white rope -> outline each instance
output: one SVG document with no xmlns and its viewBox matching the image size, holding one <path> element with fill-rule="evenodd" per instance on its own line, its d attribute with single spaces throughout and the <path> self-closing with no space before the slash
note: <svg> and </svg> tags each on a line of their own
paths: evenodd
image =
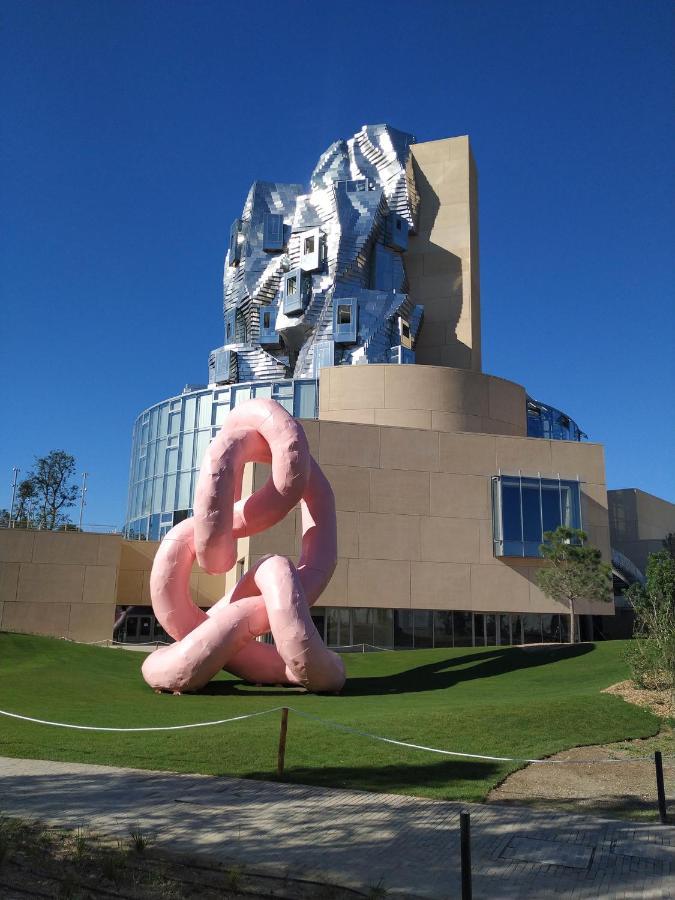
<svg viewBox="0 0 675 900">
<path fill-rule="evenodd" d="M 349 726 L 327 720 L 301 711 L 292 707 L 287 707 L 301 717 L 315 721 L 325 726 L 363 737 L 411 749 L 425 751 L 448 756 L 490 761 L 523 763 L 584 764 L 611 762 L 616 763 L 647 761 L 653 762 L 653 757 L 641 756 L 642 757 L 583 760 L 514 758 L 498 756 L 492 756 L 445 750 L 392 739 L 362 731 Z M 675 757 L 661 757 L 665 759 L 675 759 Z"/>
<path fill-rule="evenodd" d="M 537 764 L 587 764 L 606 763 L 653 762 L 653 757 L 647 756 L 624 758 L 592 759 L 585 760 L 517 758 L 498 756 L 493 756 L 446 750 L 397 740 L 359 730 L 355 728 L 310 714 L 290 707 L 276 707 L 254 713 L 218 720 L 180 725 L 128 728 L 109 727 L 69 724 L 40 719 L 0 710 L 0 715 L 33 723 L 83 731 L 127 733 L 172 731 L 214 726 L 261 716 L 280 711 L 285 708 L 301 717 L 318 723 L 326 727 L 393 745 L 447 756 L 488 761 Z M 673 756 L 663 756 L 663 760 L 675 759 Z"/>
<path fill-rule="evenodd" d="M 78 730 L 100 732 L 149 732 L 181 730 L 219 725 L 260 716 L 279 711 L 283 708 L 277 707 L 255 713 L 206 722 L 194 723 L 180 725 L 130 728 L 106 727 L 70 724 L 39 719 L 21 715 L 0 709 L 0 715 L 16 719 L 39 724 Z"/>
</svg>

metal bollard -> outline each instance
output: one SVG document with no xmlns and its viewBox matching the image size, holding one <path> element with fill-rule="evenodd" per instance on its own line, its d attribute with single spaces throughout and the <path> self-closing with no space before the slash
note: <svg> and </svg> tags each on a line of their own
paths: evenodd
<svg viewBox="0 0 675 900">
<path fill-rule="evenodd" d="M 667 816 L 665 792 L 661 751 L 656 750 L 654 754 L 655 767 L 656 773 L 657 793 L 659 813 L 661 824 L 667 824 Z"/>
<path fill-rule="evenodd" d="M 285 754 L 287 733 L 288 717 L 288 708 L 284 707 L 282 710 L 279 739 L 277 773 L 279 779 L 283 778 L 284 772 Z"/>
<path fill-rule="evenodd" d="M 462 900 L 472 900 L 472 883 L 471 860 L 470 829 L 470 812 L 460 812 L 460 845 L 461 867 L 461 892 Z"/>
</svg>

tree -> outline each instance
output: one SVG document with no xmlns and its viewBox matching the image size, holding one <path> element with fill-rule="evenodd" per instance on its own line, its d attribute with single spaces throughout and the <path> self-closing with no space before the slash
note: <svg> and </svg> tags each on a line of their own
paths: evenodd
<svg viewBox="0 0 675 900">
<path fill-rule="evenodd" d="M 36 457 L 34 467 L 19 487 L 21 503 L 21 488 L 26 494 L 26 500 L 30 499 L 34 505 L 39 528 L 54 529 L 70 521 L 65 511 L 74 505 L 79 495 L 79 487 L 72 482 L 76 465 L 74 457 L 62 450 L 54 450 L 43 457 Z"/>
<path fill-rule="evenodd" d="M 537 572 L 537 581 L 540 588 L 546 595 L 555 600 L 567 604 L 570 617 L 570 644 L 575 642 L 575 609 L 578 601 L 602 600 L 609 602 L 612 598 L 611 591 L 612 579 L 610 566 L 602 562 L 601 554 L 598 549 L 586 544 L 587 536 L 582 530 L 560 525 L 555 531 L 544 532 L 544 542 L 540 547 L 541 555 L 550 564 Z"/>
<path fill-rule="evenodd" d="M 17 488 L 17 504 L 13 518 L 14 527 L 30 527 L 33 520 L 33 507 L 35 503 L 37 495 L 37 490 L 33 481 L 29 478 L 21 481 Z"/>
<path fill-rule="evenodd" d="M 665 549 L 649 555 L 645 585 L 633 584 L 626 590 L 626 596 L 631 603 L 635 612 L 634 639 L 627 653 L 634 680 L 640 687 L 675 690 L 675 560 L 669 551 Z"/>
</svg>

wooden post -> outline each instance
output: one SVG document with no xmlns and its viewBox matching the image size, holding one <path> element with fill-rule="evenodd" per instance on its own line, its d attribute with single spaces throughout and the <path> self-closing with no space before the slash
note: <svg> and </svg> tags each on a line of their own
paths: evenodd
<svg viewBox="0 0 675 900">
<path fill-rule="evenodd" d="M 283 778 L 284 770 L 286 744 L 288 720 L 288 708 L 284 707 L 282 710 L 279 739 L 277 773 L 279 779 Z"/>
<path fill-rule="evenodd" d="M 470 812 L 460 812 L 460 845 L 461 867 L 461 892 L 462 900 L 472 900 L 472 883 L 471 860 L 470 831 Z"/>
<path fill-rule="evenodd" d="M 654 755 L 656 775 L 657 789 L 658 804 L 660 820 L 661 824 L 667 824 L 667 816 L 666 803 L 663 774 L 662 757 L 661 751 L 657 750 Z"/>
</svg>

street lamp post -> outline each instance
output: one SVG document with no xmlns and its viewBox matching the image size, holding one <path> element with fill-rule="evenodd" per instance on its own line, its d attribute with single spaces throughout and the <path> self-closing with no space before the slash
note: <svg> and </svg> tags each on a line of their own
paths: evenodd
<svg viewBox="0 0 675 900">
<path fill-rule="evenodd" d="M 13 528 L 13 516 L 15 500 L 17 481 L 18 475 L 20 471 L 19 467 L 13 467 L 13 473 L 12 496 L 10 509 L 9 522 L 9 528 Z"/>
<path fill-rule="evenodd" d="M 82 476 L 81 499 L 80 504 L 79 523 L 78 527 L 80 531 L 82 530 L 83 512 L 85 504 L 85 497 L 87 490 L 86 483 L 88 475 L 88 472 L 83 472 Z"/>
</svg>

